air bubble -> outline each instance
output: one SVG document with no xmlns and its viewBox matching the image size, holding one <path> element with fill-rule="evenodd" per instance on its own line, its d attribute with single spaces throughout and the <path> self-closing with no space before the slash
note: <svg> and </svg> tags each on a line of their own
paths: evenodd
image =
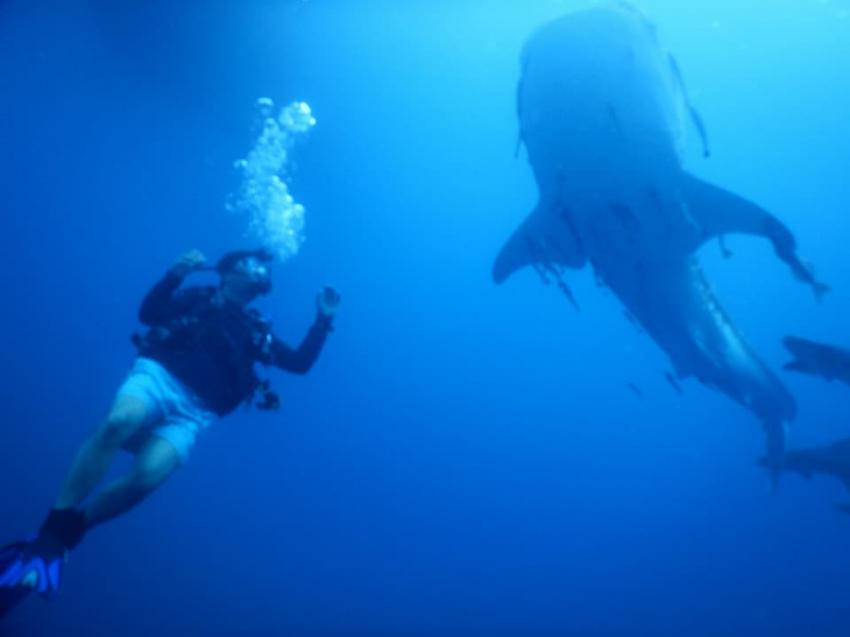
<svg viewBox="0 0 850 637">
<path fill-rule="evenodd" d="M 242 173 L 240 189 L 229 197 L 227 208 L 232 212 L 244 214 L 248 217 L 249 232 L 265 247 L 274 253 L 280 261 L 285 261 L 297 254 L 304 240 L 305 208 L 295 201 L 289 190 L 290 153 L 298 137 L 309 131 L 317 123 L 309 106 L 306 102 L 294 102 L 281 110 L 277 117 L 273 116 L 275 103 L 269 98 L 259 98 L 256 103 L 258 118 L 262 125 L 261 131 L 247 157 L 236 161 L 233 166 Z"/>
</svg>

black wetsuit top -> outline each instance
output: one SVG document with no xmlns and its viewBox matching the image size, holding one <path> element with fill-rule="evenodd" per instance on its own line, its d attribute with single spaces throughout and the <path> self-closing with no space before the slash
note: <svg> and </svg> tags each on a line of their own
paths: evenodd
<svg viewBox="0 0 850 637">
<path fill-rule="evenodd" d="M 148 338 L 140 349 L 140 354 L 158 362 L 199 396 L 207 408 L 223 416 L 251 397 L 259 384 L 254 368 L 255 363 L 275 366 L 294 373 L 304 374 L 310 369 L 318 357 L 331 326 L 331 319 L 320 312 L 298 349 L 292 349 L 283 343 L 272 333 L 270 325 L 258 312 L 220 298 L 213 287 L 189 287 L 178 291 L 183 279 L 170 272 L 146 294 L 139 312 L 141 322 L 153 328 L 165 328 L 171 336 L 162 339 Z"/>
</svg>

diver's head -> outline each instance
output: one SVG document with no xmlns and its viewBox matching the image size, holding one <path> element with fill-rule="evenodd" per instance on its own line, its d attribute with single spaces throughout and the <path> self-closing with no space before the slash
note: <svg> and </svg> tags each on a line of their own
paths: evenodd
<svg viewBox="0 0 850 637">
<path fill-rule="evenodd" d="M 216 269 L 221 278 L 220 289 L 225 296 L 231 300 L 243 303 L 249 302 L 260 295 L 268 294 L 271 290 L 270 262 L 274 259 L 272 255 L 264 249 L 234 251 L 226 254 L 217 262 Z"/>
</svg>

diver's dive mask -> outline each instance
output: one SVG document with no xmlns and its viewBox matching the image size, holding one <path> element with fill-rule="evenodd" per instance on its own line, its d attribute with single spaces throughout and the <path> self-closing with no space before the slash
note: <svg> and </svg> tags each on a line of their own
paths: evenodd
<svg viewBox="0 0 850 637">
<path fill-rule="evenodd" d="M 243 277 L 258 289 L 261 294 L 267 294 L 271 289 L 271 272 L 268 264 L 272 259 L 272 255 L 262 249 L 255 251 L 240 251 L 228 253 L 219 262 L 216 268 L 222 276 L 229 274 Z"/>
<path fill-rule="evenodd" d="M 233 268 L 232 272 L 239 273 L 258 285 L 267 284 L 270 280 L 270 275 L 269 268 L 255 257 L 249 257 L 238 262 L 236 266 Z"/>
</svg>

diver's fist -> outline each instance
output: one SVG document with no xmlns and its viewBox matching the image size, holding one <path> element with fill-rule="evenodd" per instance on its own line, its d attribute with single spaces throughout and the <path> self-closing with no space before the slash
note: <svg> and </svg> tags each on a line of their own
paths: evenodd
<svg viewBox="0 0 850 637">
<path fill-rule="evenodd" d="M 171 273 L 182 278 L 193 272 L 198 270 L 205 265 L 206 259 L 202 252 L 197 249 L 193 249 L 180 256 L 171 268 Z"/>
<path fill-rule="evenodd" d="M 329 318 L 335 315 L 341 302 L 341 297 L 338 291 L 331 286 L 325 285 L 317 296 L 317 308 L 322 315 Z"/>
</svg>

